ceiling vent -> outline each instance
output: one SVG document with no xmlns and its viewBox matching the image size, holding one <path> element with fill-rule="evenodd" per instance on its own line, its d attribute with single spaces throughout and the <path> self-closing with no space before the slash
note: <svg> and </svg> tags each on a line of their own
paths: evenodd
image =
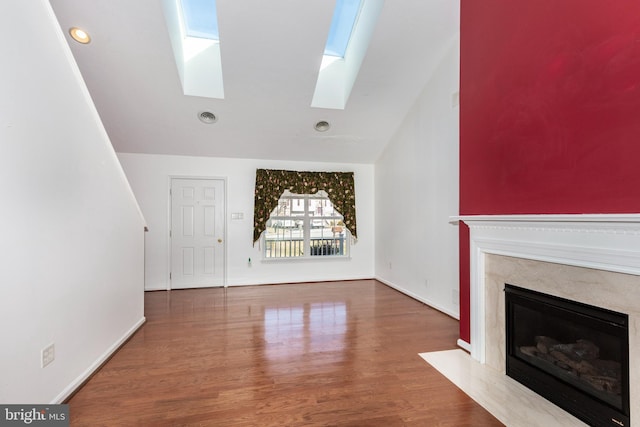
<svg viewBox="0 0 640 427">
<path fill-rule="evenodd" d="M 212 124 L 216 122 L 217 122 L 217 116 L 214 114 L 208 111 L 204 111 L 197 114 L 200 121 L 206 124 Z"/>
<path fill-rule="evenodd" d="M 330 124 L 326 121 L 320 121 L 316 123 L 314 127 L 318 132 L 324 132 L 328 130 L 330 128 Z"/>
</svg>

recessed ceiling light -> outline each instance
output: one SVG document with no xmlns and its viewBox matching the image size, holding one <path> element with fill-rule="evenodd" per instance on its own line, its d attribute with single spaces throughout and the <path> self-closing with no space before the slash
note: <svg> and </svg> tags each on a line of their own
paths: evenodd
<svg viewBox="0 0 640 427">
<path fill-rule="evenodd" d="M 314 127 L 318 132 L 324 132 L 328 130 L 330 128 L 330 124 L 326 121 L 320 121 L 316 123 Z"/>
<path fill-rule="evenodd" d="M 91 38 L 87 32 L 81 29 L 76 27 L 73 27 L 69 29 L 69 33 L 72 38 L 76 41 L 82 44 L 86 44 L 90 43 L 91 39 Z"/>
<path fill-rule="evenodd" d="M 199 120 L 206 124 L 212 124 L 218 121 L 216 115 L 208 111 L 204 111 L 199 113 L 198 112 L 198 116 Z"/>
</svg>

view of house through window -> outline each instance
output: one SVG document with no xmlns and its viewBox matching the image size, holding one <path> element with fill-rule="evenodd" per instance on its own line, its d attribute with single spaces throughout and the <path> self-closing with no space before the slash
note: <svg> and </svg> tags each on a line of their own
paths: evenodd
<svg viewBox="0 0 640 427">
<path fill-rule="evenodd" d="M 348 231 L 344 225 L 342 215 L 335 210 L 325 191 L 321 191 L 314 195 L 299 195 L 286 192 L 282 195 L 276 208 L 272 212 L 264 235 L 264 255 L 266 259 L 301 258 L 324 256 L 348 256 L 349 250 Z"/>
</svg>

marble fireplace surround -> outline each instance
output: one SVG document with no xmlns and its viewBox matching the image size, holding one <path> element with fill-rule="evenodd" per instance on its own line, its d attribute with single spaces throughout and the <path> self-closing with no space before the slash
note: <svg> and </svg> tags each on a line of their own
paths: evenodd
<svg viewBox="0 0 640 427">
<path fill-rule="evenodd" d="M 470 230 L 471 280 L 471 343 L 460 342 L 461 346 L 469 350 L 473 359 L 500 372 L 505 373 L 505 341 L 504 284 L 508 283 L 525 288 L 629 314 L 629 349 L 632 355 L 640 354 L 640 214 L 605 214 L 600 215 L 511 215 L 465 216 L 455 218 L 467 224 Z M 640 414 L 632 408 L 640 408 L 640 364 L 635 363 L 636 357 L 631 357 L 629 365 L 631 425 L 640 424 Z"/>
</svg>

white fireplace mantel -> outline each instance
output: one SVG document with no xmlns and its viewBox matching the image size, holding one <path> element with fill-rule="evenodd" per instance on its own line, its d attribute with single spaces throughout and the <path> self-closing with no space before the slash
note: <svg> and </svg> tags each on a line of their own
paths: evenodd
<svg viewBox="0 0 640 427">
<path fill-rule="evenodd" d="M 481 363 L 485 363 L 485 268 L 484 258 L 486 254 L 493 254 L 629 274 L 640 276 L 640 214 L 586 214 L 582 215 L 476 215 L 451 217 L 451 221 L 461 221 L 468 225 L 470 230 L 470 288 L 471 356 Z"/>
</svg>

